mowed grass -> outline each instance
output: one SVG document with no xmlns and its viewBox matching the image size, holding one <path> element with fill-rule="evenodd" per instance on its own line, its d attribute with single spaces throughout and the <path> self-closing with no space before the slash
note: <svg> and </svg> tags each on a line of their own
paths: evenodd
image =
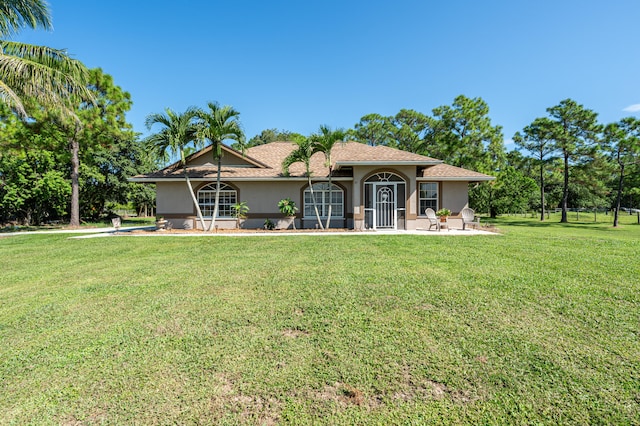
<svg viewBox="0 0 640 426">
<path fill-rule="evenodd" d="M 638 424 L 640 418 L 640 227 L 631 216 L 619 230 L 606 223 L 541 224 L 531 219 L 508 217 L 497 220 L 500 236 L 454 237 L 391 235 L 256 237 L 129 237 L 69 239 L 69 235 L 26 235 L 0 238 L 0 424 L 197 424 L 461 424 Z"/>
</svg>

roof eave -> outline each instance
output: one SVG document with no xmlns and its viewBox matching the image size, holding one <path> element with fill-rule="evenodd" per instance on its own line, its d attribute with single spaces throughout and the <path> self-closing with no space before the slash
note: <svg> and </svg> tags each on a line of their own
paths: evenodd
<svg viewBox="0 0 640 426">
<path fill-rule="evenodd" d="M 492 176 L 470 177 L 458 176 L 460 177 L 428 176 L 426 177 L 417 177 L 416 181 L 420 182 L 431 181 L 459 181 L 472 182 L 491 181 L 497 179 Z"/>
<path fill-rule="evenodd" d="M 414 161 L 336 161 L 335 165 L 339 168 L 341 166 L 427 166 L 441 164 L 444 162 L 440 160 L 428 161 L 420 161 L 416 160 Z"/>
<path fill-rule="evenodd" d="M 279 176 L 277 177 L 237 177 L 233 178 L 225 177 L 224 181 L 284 181 L 282 180 L 291 181 L 308 182 L 308 177 L 289 177 Z M 139 183 L 175 182 L 183 182 L 185 181 L 184 177 L 154 178 L 141 177 L 141 178 L 134 177 L 126 179 L 130 182 Z M 211 182 L 213 178 L 211 177 L 206 178 L 202 177 L 191 177 L 189 181 L 196 182 Z M 352 181 L 353 177 L 333 177 L 331 181 Z M 328 177 L 313 177 L 314 182 L 323 181 L 328 181 Z"/>
</svg>

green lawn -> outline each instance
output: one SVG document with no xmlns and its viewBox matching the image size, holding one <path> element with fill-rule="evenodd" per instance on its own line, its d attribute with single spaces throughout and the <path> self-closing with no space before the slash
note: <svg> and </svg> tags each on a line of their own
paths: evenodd
<svg viewBox="0 0 640 426">
<path fill-rule="evenodd" d="M 469 423 L 504 424 L 639 424 L 640 415 L 640 228 L 634 215 L 623 217 L 626 224 L 617 230 L 585 214 L 571 224 L 544 223 L 521 217 L 507 217 L 496 220 L 501 236 L 449 237 L 403 235 L 177 238 L 120 237 L 70 240 L 68 235 L 25 235 L 0 238 L 0 424 L 123 424 L 268 424 L 279 423 L 380 424 Z"/>
</svg>

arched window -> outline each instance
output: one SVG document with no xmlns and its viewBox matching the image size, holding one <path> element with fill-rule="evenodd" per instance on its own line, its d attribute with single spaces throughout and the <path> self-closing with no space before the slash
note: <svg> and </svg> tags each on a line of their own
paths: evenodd
<svg viewBox="0 0 640 426">
<path fill-rule="evenodd" d="M 329 211 L 329 200 L 330 192 L 328 183 L 316 183 L 312 185 L 313 187 L 313 193 L 320 217 L 327 218 Z M 344 218 L 344 191 L 338 186 L 332 183 L 331 198 L 331 218 Z M 316 217 L 313 200 L 310 189 L 308 186 L 304 192 L 304 218 L 312 218 Z"/>
<path fill-rule="evenodd" d="M 237 191 L 227 184 L 221 183 L 220 188 L 218 217 L 223 218 L 233 218 L 233 213 L 232 206 L 237 203 Z M 198 201 L 201 210 L 204 217 L 212 217 L 214 209 L 216 188 L 216 184 L 212 183 L 201 188 L 198 192 Z"/>
</svg>

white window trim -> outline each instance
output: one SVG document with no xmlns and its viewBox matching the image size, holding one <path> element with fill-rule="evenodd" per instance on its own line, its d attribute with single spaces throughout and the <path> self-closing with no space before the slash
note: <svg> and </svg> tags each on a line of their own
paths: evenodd
<svg viewBox="0 0 640 426">
<path fill-rule="evenodd" d="M 334 215 L 335 211 L 332 207 L 332 213 L 331 220 L 335 220 L 344 219 L 345 215 L 345 211 L 344 190 L 336 184 L 332 183 L 332 194 L 341 193 L 341 199 L 342 213 L 340 216 Z M 316 218 L 315 210 L 311 202 L 309 207 L 311 211 L 309 215 L 306 214 L 306 205 L 307 193 L 311 198 L 311 191 L 308 185 L 303 192 L 303 219 L 311 219 Z M 314 194 L 316 198 L 319 191 L 323 193 L 322 199 L 325 200 L 324 192 L 328 198 L 329 191 L 328 186 L 328 182 L 317 182 L 313 184 Z M 323 204 L 317 204 L 320 215 L 320 218 L 326 219 L 328 215 L 324 212 L 328 212 L 328 205 Z M 320 185 L 326 185 L 327 189 L 318 189 L 315 187 Z M 337 203 L 333 203 L 334 207 Z"/>
<path fill-rule="evenodd" d="M 435 199 L 436 205 L 434 209 L 436 212 L 439 208 L 440 186 L 438 182 L 428 182 L 422 181 L 418 183 L 418 201 L 417 199 L 418 204 L 419 216 L 426 217 L 425 210 L 427 209 L 421 209 L 421 200 L 433 200 Z M 436 184 L 436 194 L 435 198 L 424 198 L 420 197 L 421 189 L 422 184 Z"/>
<path fill-rule="evenodd" d="M 198 190 L 197 195 L 198 203 L 203 214 L 203 218 L 212 218 L 215 204 L 215 193 L 216 183 L 211 183 L 204 186 Z M 238 198 L 236 189 L 225 183 L 221 182 L 220 185 L 220 198 L 219 209 L 217 218 L 225 219 L 229 219 L 233 218 L 231 209 L 229 209 L 229 215 L 221 215 L 223 204 L 227 206 L 227 203 L 222 203 L 223 196 L 226 195 L 233 194 L 235 200 L 230 205 L 236 204 Z M 201 202 L 201 193 L 209 193 L 211 194 L 209 203 L 205 203 Z M 206 206 L 210 207 L 211 214 L 208 215 L 203 212 L 207 210 Z"/>
</svg>

